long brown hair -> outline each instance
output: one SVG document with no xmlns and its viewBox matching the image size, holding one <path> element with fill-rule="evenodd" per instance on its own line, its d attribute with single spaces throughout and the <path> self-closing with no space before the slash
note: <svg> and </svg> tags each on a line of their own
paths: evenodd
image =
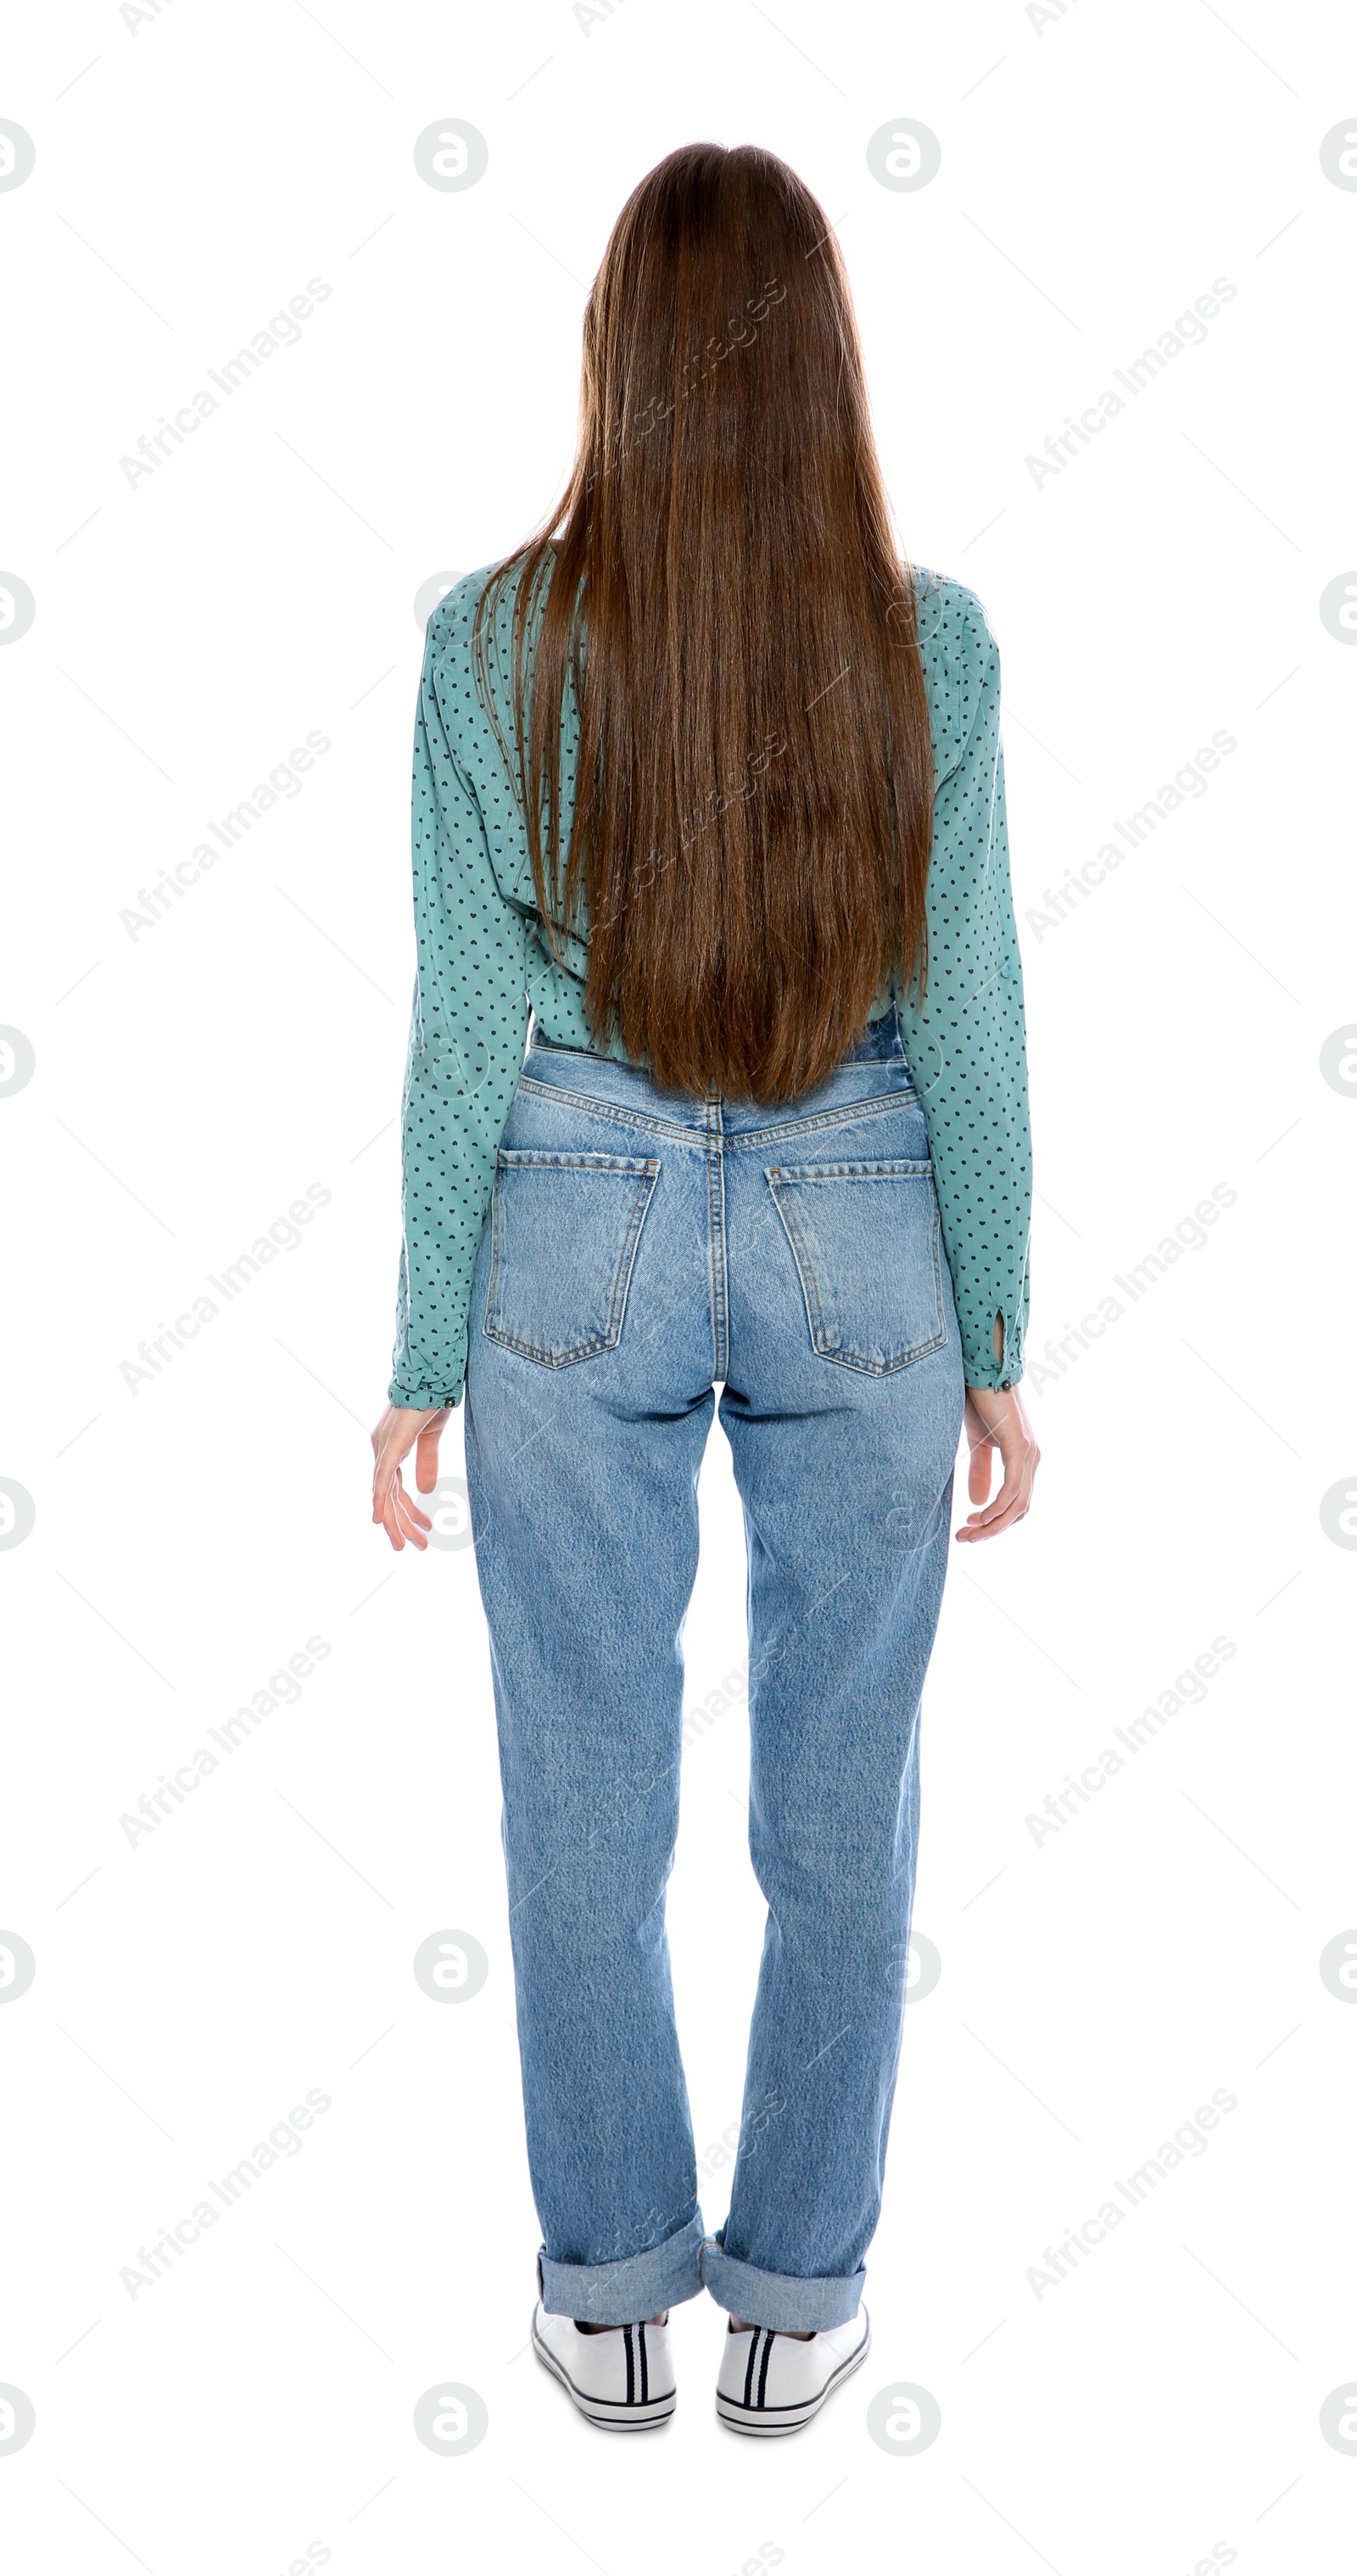
<svg viewBox="0 0 1357 2576">
<path fill-rule="evenodd" d="M 588 915 L 587 1022 L 597 1043 L 620 1042 L 665 1088 L 769 1103 L 795 1099 L 826 1077 L 862 1028 L 890 973 L 923 977 L 932 798 L 931 745 L 911 576 L 896 550 L 871 425 L 851 294 L 833 233 L 812 193 L 786 164 L 762 148 L 694 144 L 668 155 L 636 187 L 615 224 L 585 309 L 578 453 L 566 492 L 539 534 L 499 568 L 479 606 L 474 637 L 480 690 L 493 717 L 483 633 L 503 584 L 518 576 L 511 631 L 515 751 L 536 896 L 550 946 Z M 569 681 L 580 724 L 573 819 L 562 870 L 561 717 Z"/>
</svg>

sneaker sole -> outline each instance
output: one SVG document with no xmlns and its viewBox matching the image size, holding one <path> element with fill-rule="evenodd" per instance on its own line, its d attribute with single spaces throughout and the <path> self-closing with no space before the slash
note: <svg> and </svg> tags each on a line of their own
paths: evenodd
<svg viewBox="0 0 1357 2576">
<path fill-rule="evenodd" d="M 579 2411 L 591 2422 L 603 2428 L 627 2431 L 649 2429 L 668 2420 L 676 2410 L 676 2390 L 672 2388 L 659 2397 L 643 2403 L 614 2402 L 592 2397 L 577 2387 L 563 2366 L 539 2339 L 534 2329 L 532 2336 L 533 2350 L 539 2362 L 563 2387 Z"/>
<path fill-rule="evenodd" d="M 813 2418 L 848 2377 L 864 2363 L 870 2349 L 871 2337 L 870 2326 L 859 2347 L 839 2366 L 816 2396 L 792 2406 L 758 2409 L 745 2406 L 742 2401 L 728 2397 L 718 2390 L 716 2404 L 717 2417 L 732 2431 L 757 2437 L 779 2437 L 798 2431 Z"/>
</svg>

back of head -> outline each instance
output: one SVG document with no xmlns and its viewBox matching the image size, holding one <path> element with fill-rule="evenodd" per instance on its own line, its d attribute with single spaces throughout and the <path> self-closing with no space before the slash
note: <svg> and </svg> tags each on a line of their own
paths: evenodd
<svg viewBox="0 0 1357 2576">
<path fill-rule="evenodd" d="M 815 198 L 785 163 L 759 148 L 695 144 L 669 155 L 635 189 L 616 223 L 586 306 L 578 452 L 568 489 L 540 535 L 496 576 L 516 579 L 514 692 L 517 757 L 539 906 L 548 925 L 569 922 L 581 897 L 590 923 L 586 1007 L 593 1034 L 649 1064 L 662 1087 L 773 1102 L 797 1097 L 824 1078 L 858 1034 L 890 976 L 921 974 L 932 789 L 929 725 L 909 572 L 895 549 L 871 428 L 852 301 L 834 237 Z M 560 710 L 568 685 L 578 699 L 579 743 L 572 825 L 562 831 Z"/>
</svg>

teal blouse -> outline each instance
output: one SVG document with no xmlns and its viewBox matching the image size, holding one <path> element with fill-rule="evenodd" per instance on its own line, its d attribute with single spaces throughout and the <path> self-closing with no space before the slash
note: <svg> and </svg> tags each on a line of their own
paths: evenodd
<svg viewBox="0 0 1357 2576">
<path fill-rule="evenodd" d="M 475 682 L 470 651 L 472 619 L 493 565 L 459 581 L 430 616 L 415 725 L 412 832 L 417 969 L 403 1103 L 403 1230 L 391 1402 L 413 1409 L 455 1405 L 464 1385 L 471 1283 L 503 1128 L 523 1060 L 530 1006 L 546 1037 L 576 1047 L 594 1045 L 584 1012 L 587 924 L 561 942 L 563 965 L 552 960 L 535 900 L 523 810 Z M 980 601 L 962 586 L 916 568 L 919 631 L 934 747 L 936 801 L 927 900 L 929 959 L 925 1000 L 885 988 L 872 1017 L 898 1003 L 904 1049 L 923 1108 L 969 1386 L 1009 1385 L 1021 1377 L 1027 1314 L 1031 1177 L 1022 984 L 1009 880 L 1000 719 L 1000 658 Z M 500 599 L 486 654 L 505 740 L 514 742 L 508 688 L 512 584 Z M 562 736 L 562 834 L 569 836 L 578 717 L 568 694 Z M 1004 1316 L 1004 1360 L 994 1360 L 995 1314 Z"/>
</svg>

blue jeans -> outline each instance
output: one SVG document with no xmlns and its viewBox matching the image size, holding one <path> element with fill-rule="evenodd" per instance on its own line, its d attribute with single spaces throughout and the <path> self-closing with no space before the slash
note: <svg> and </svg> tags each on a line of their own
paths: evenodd
<svg viewBox="0 0 1357 2576">
<path fill-rule="evenodd" d="M 783 2331 L 828 2328 L 855 2315 L 878 2211 L 900 2039 L 917 1844 L 919 1699 L 940 1609 L 964 1390 L 959 1340 L 922 1116 L 893 1015 L 875 1024 L 817 1091 L 780 1110 L 661 1092 L 638 1066 L 543 1041 L 535 1029 L 505 1128 L 473 1286 L 465 1429 L 471 1524 L 491 1646 L 504 1799 L 503 1824 L 530 2172 L 543 2236 L 538 2279 L 547 2309 L 602 2325 L 635 2321 L 707 2288 L 745 2321 Z M 729 2215 L 710 2237 L 698 2209 L 693 2137 L 673 2010 L 664 1903 L 677 1829 L 684 1669 L 681 1639 L 698 1557 L 697 1480 L 718 1384 L 748 1538 L 750 1855 L 768 1906 Z"/>
</svg>

